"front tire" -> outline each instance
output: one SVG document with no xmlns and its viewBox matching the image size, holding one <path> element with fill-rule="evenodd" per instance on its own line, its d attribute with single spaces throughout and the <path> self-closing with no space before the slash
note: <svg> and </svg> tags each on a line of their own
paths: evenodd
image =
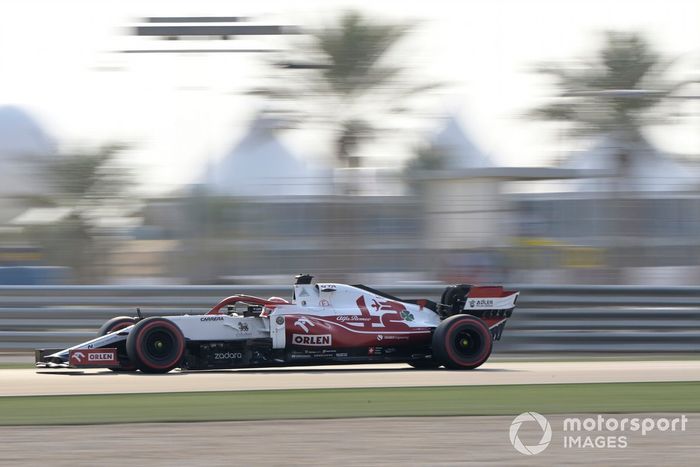
<svg viewBox="0 0 700 467">
<path fill-rule="evenodd" d="M 101 326 L 98 332 L 98 336 L 100 337 L 136 324 L 137 318 L 125 316 L 121 316 L 110 319 Z M 136 365 L 127 357 L 123 355 L 123 349 L 119 353 L 119 367 L 109 369 L 112 371 L 119 372 L 132 372 L 137 370 Z"/>
<path fill-rule="evenodd" d="M 135 362 L 138 369 L 146 373 L 166 373 L 179 366 L 183 360 L 185 349 L 185 339 L 179 328 L 171 321 L 163 318 L 151 317 L 138 322 L 130 332 L 126 342 L 127 353 L 130 359 Z"/>
<path fill-rule="evenodd" d="M 462 370 L 468 370 L 476 368 L 483 364 L 490 357 L 493 342 L 491 334 L 486 324 L 479 318 L 469 315 L 453 315 L 441 322 L 434 332 L 432 342 L 434 359 L 449 369 Z"/>
<path fill-rule="evenodd" d="M 111 319 L 104 323 L 100 328 L 98 332 L 98 336 L 103 336 L 108 334 L 125 328 L 133 325 L 137 322 L 136 318 L 125 316 L 119 316 Z"/>
</svg>

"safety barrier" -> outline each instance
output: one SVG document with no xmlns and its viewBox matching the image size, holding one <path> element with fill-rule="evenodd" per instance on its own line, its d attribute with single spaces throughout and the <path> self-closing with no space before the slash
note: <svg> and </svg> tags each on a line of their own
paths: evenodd
<svg viewBox="0 0 700 467">
<path fill-rule="evenodd" d="M 511 285 L 513 289 L 521 291 L 516 310 L 507 325 L 502 340 L 493 347 L 496 353 L 548 352 L 553 353 L 582 352 L 646 352 L 653 353 L 676 352 L 692 353 L 700 351 L 700 287 L 584 286 Z M 0 351 L 27 350 L 41 347 L 52 348 L 78 343 L 91 337 L 105 320 L 118 315 L 134 316 L 136 307 L 140 307 L 144 316 L 204 313 L 222 297 L 239 293 L 256 295 L 290 297 L 291 286 L 0 286 Z M 445 285 L 420 284 L 408 286 L 373 286 L 399 297 L 438 299 Z"/>
</svg>

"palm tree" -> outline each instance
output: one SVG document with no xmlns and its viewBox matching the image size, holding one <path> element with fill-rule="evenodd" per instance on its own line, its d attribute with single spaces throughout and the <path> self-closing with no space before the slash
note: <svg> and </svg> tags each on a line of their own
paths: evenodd
<svg viewBox="0 0 700 467">
<path fill-rule="evenodd" d="M 673 81 L 668 76 L 668 70 L 674 62 L 661 56 L 643 35 L 637 33 L 605 32 L 603 44 L 592 60 L 584 61 L 574 68 L 562 65 L 541 67 L 538 71 L 554 78 L 559 91 L 553 101 L 531 111 L 529 115 L 542 120 L 564 122 L 568 131 L 576 138 L 606 137 L 615 146 L 613 154 L 615 171 L 608 180 L 609 192 L 605 199 L 601 199 L 599 208 L 610 221 L 605 223 L 607 229 L 600 232 L 607 237 L 611 258 L 622 246 L 630 244 L 626 232 L 635 232 L 637 219 L 629 215 L 627 188 L 627 178 L 635 153 L 651 146 L 643 135 L 643 129 L 650 125 L 656 125 L 672 121 L 670 109 L 678 103 L 678 90 L 693 81 Z M 620 273 L 622 269 L 611 266 L 611 272 Z"/>
<path fill-rule="evenodd" d="M 117 162 L 118 157 L 125 147 L 121 145 L 114 144 L 88 151 L 59 155 L 47 162 L 45 168 L 45 179 L 49 187 L 50 196 L 42 199 L 36 198 L 32 201 L 46 207 L 68 208 L 71 214 L 55 223 L 27 228 L 27 236 L 41 246 L 48 264 L 68 266 L 72 268 L 78 281 L 89 282 L 96 279 L 95 275 L 97 259 L 103 259 L 105 253 L 98 244 L 107 240 L 108 236 L 98 233 L 98 226 L 100 219 L 106 216 L 114 216 L 133 208 L 134 201 L 126 192 L 133 184 L 132 174 Z"/>
<path fill-rule="evenodd" d="M 387 58 L 395 47 L 409 33 L 409 26 L 402 24 L 384 24 L 372 21 L 358 12 L 350 11 L 342 15 L 336 24 L 310 33 L 305 38 L 307 42 L 288 58 L 275 64 L 276 74 L 274 86 L 257 89 L 253 93 L 266 96 L 280 104 L 286 102 L 294 103 L 294 112 L 298 120 L 326 127 L 333 132 L 332 154 L 340 167 L 359 167 L 361 162 L 356 152 L 361 144 L 382 129 L 375 122 L 386 121 L 387 115 L 405 113 L 408 109 L 406 98 L 419 95 L 437 86 L 436 83 L 415 85 L 407 78 L 404 67 L 389 63 Z M 286 70 L 280 77 L 279 68 Z"/>
<path fill-rule="evenodd" d="M 66 154 L 57 157 L 50 162 L 48 169 L 48 177 L 53 193 L 53 202 L 81 209 L 95 208 L 109 200 L 123 197 L 124 193 L 133 183 L 130 172 L 118 164 L 117 158 L 127 147 L 120 144 L 109 144 L 93 150 Z"/>
<path fill-rule="evenodd" d="M 664 123 L 668 121 L 663 105 L 668 104 L 678 89 L 691 81 L 672 81 L 666 78 L 667 69 L 674 62 L 665 59 L 655 51 L 645 37 L 638 33 L 606 32 L 604 43 L 593 60 L 584 62 L 575 68 L 560 65 L 540 67 L 538 72 L 555 77 L 559 91 L 554 100 L 531 111 L 529 116 L 544 120 L 565 122 L 572 135 L 579 137 L 588 137 L 601 134 L 614 135 L 617 140 L 627 146 L 642 140 L 641 129 L 648 125 Z M 621 148 L 621 156 L 626 153 L 625 148 Z"/>
</svg>

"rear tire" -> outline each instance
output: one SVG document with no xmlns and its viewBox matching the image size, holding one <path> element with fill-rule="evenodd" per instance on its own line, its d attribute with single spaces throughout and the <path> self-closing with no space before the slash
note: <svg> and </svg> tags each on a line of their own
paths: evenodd
<svg viewBox="0 0 700 467">
<path fill-rule="evenodd" d="M 492 349 L 492 336 L 486 324 L 479 318 L 469 315 L 453 315 L 441 322 L 434 332 L 432 342 L 434 359 L 449 369 L 462 370 L 468 370 L 476 368 L 483 364 L 490 356 Z"/>
<path fill-rule="evenodd" d="M 121 316 L 110 319 L 101 326 L 98 332 L 98 336 L 100 337 L 133 325 L 137 322 L 137 318 L 125 316 Z M 110 368 L 111 371 L 120 372 L 133 372 L 137 370 L 136 366 L 129 358 L 122 355 L 118 355 L 120 367 L 115 368 Z"/>
<path fill-rule="evenodd" d="M 448 286 L 444 291 L 441 297 L 441 304 L 447 308 L 447 314 L 450 316 L 460 313 L 464 306 L 467 294 L 469 293 L 472 286 L 467 284 L 460 284 L 456 285 Z"/>
<path fill-rule="evenodd" d="M 185 339 L 178 326 L 171 321 L 163 318 L 151 317 L 138 322 L 128 336 L 126 346 L 129 359 L 134 361 L 138 369 L 146 373 L 166 373 L 179 366 L 183 360 L 185 349 Z"/>
</svg>

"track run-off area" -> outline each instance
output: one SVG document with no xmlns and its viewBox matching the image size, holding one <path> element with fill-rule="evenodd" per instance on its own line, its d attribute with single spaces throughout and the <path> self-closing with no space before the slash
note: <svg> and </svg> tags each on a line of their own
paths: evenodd
<svg viewBox="0 0 700 467">
<path fill-rule="evenodd" d="M 700 361 L 684 360 L 665 361 L 592 361 L 558 362 L 490 362 L 473 371 L 417 370 L 402 364 L 323 366 L 193 372 L 174 372 L 158 375 L 135 373 L 115 373 L 108 370 L 58 370 L 12 369 L 0 370 L 0 396 L 107 394 L 194 392 L 203 391 L 238 391 L 294 389 L 363 388 L 448 386 L 477 386 L 539 384 L 700 381 Z"/>
</svg>

